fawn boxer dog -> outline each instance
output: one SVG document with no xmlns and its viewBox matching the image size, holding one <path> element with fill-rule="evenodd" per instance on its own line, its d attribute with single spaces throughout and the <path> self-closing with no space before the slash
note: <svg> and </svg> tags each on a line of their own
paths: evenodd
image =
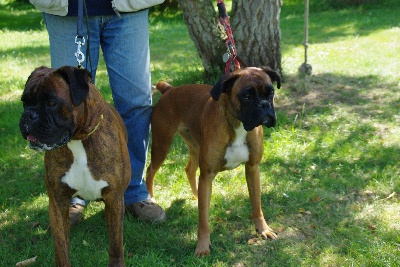
<svg viewBox="0 0 400 267">
<path fill-rule="evenodd" d="M 193 193 L 198 199 L 198 240 L 195 255 L 200 256 L 210 254 L 210 233 L 208 217 L 212 187 L 212 181 L 218 172 L 235 168 L 241 163 L 245 162 L 245 172 L 252 209 L 252 216 L 257 231 L 265 238 L 276 238 L 276 235 L 266 222 L 261 209 L 259 165 L 263 154 L 263 129 L 261 125 L 268 127 L 274 127 L 276 123 L 276 117 L 273 104 L 274 92 L 272 82 L 276 82 L 279 89 L 281 80 L 278 73 L 268 67 L 248 67 L 236 71 L 228 75 L 222 76 L 215 86 L 197 84 L 174 87 L 164 82 L 159 82 L 156 87 L 162 94 L 160 100 L 154 107 L 151 120 L 152 128 L 151 162 L 147 169 L 146 182 L 150 194 L 154 197 L 154 176 L 167 156 L 171 143 L 176 132 L 182 137 L 188 148 L 190 156 L 185 170 Z M 200 174 L 197 190 L 196 179 L 196 170 L 200 166 Z"/>
<path fill-rule="evenodd" d="M 70 231 L 69 212 L 70 200 L 74 195 L 87 200 L 103 200 L 105 204 L 105 213 L 109 242 L 109 266 L 124 266 L 123 237 L 124 193 L 129 183 L 131 174 L 130 160 L 127 148 L 127 132 L 121 117 L 111 105 L 105 102 L 97 88 L 90 83 L 91 77 L 87 70 L 67 66 L 57 69 L 41 67 L 34 70 L 28 79 L 21 99 L 24 107 L 19 126 L 23 137 L 29 141 L 32 149 L 44 151 L 45 183 L 49 199 L 49 215 L 55 250 L 55 266 L 70 266 L 69 253 L 69 239 Z"/>
</svg>

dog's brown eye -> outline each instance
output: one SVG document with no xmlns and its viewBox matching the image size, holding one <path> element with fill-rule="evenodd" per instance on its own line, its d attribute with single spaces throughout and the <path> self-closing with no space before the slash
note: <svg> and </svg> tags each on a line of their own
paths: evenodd
<svg viewBox="0 0 400 267">
<path fill-rule="evenodd" d="M 251 89 L 247 90 L 244 94 L 244 99 L 249 100 L 250 100 L 254 99 L 255 95 L 255 93 L 253 89 Z"/>
<path fill-rule="evenodd" d="M 56 103 L 53 101 L 49 101 L 46 103 L 47 107 L 48 107 L 52 108 L 56 106 Z"/>
</svg>

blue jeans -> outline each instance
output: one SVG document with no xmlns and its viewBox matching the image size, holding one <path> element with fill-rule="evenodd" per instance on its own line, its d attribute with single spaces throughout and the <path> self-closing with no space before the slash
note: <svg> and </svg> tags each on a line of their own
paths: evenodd
<svg viewBox="0 0 400 267">
<path fill-rule="evenodd" d="M 150 198 L 143 177 L 147 154 L 150 126 L 150 117 L 152 109 L 148 24 L 148 9 L 138 12 L 121 14 L 121 18 L 116 15 L 106 16 L 95 16 L 89 17 L 90 51 L 92 66 L 89 66 L 88 56 L 86 50 L 87 43 L 81 49 L 86 57 L 86 61 L 82 63 L 82 66 L 92 71 L 92 80 L 94 84 L 99 57 L 100 48 L 102 49 L 107 70 L 114 103 L 126 126 L 128 133 L 128 147 L 132 170 L 132 175 L 129 187 L 125 193 L 125 205 L 136 203 Z M 74 40 L 77 33 L 77 17 L 63 17 L 43 13 L 44 21 L 49 35 L 51 62 L 53 69 L 66 65 L 78 66 L 75 55 L 77 48 Z M 85 20 L 84 25 L 84 35 L 86 40 L 87 32 Z M 79 199 L 71 202 L 79 203 Z"/>
</svg>

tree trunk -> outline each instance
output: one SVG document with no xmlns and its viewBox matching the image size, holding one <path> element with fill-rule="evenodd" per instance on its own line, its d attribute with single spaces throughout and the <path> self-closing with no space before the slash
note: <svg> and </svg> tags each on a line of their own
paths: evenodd
<svg viewBox="0 0 400 267">
<path fill-rule="evenodd" d="M 237 50 L 239 55 L 246 61 L 249 66 L 268 66 L 282 74 L 281 65 L 281 57 L 280 42 L 281 36 L 279 22 L 280 24 L 280 12 L 282 4 L 282 0 L 261 0 L 257 1 L 239 0 L 233 0 L 231 17 L 230 21 Z"/>
<path fill-rule="evenodd" d="M 179 6 L 183 12 L 185 22 L 188 28 L 189 35 L 194 42 L 197 49 L 203 65 L 207 79 L 211 79 L 220 73 L 221 68 L 223 68 L 224 64 L 221 57 L 226 50 L 223 40 L 220 38 L 220 34 L 218 30 L 218 15 L 215 11 L 212 0 L 178 0 Z"/>
<path fill-rule="evenodd" d="M 239 0 L 233 0 L 230 19 L 233 36 L 238 54 L 250 66 L 269 66 L 277 71 L 281 74 L 280 28 L 279 25 L 282 0 L 261 0 L 257 1 Z M 221 38 L 221 26 L 218 20 L 218 14 L 215 10 L 216 0 L 178 0 L 179 5 L 183 12 L 185 21 L 191 38 L 194 42 L 197 49 L 203 65 L 207 79 L 213 79 L 225 68 L 225 64 L 221 58 L 226 51 L 225 42 Z"/>
</svg>

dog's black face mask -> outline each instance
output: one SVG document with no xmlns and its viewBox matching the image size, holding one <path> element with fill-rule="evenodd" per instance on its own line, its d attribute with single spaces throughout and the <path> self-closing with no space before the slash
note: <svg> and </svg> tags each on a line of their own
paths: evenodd
<svg viewBox="0 0 400 267">
<path fill-rule="evenodd" d="M 74 123 L 67 118 L 60 116 L 62 105 L 59 101 L 55 100 L 43 99 L 43 101 L 35 101 L 36 103 L 32 104 L 32 102 L 26 101 L 25 104 L 25 109 L 20 119 L 19 127 L 24 138 L 30 142 L 30 148 L 40 151 L 45 151 L 55 149 L 68 143 L 73 133 L 70 125 Z"/>
<path fill-rule="evenodd" d="M 243 124 L 245 130 L 250 131 L 259 125 L 263 125 L 267 127 L 274 127 L 276 124 L 276 116 L 273 103 L 274 95 L 274 88 L 271 82 L 277 82 L 277 87 L 280 88 L 281 84 L 281 79 L 278 73 L 268 67 L 254 68 L 250 68 L 252 67 L 236 71 L 230 75 L 223 75 L 211 90 L 210 93 L 214 100 L 218 101 L 222 93 L 232 94 L 232 88 L 236 86 L 249 86 L 240 89 L 235 97 L 239 98 L 240 108 L 241 109 L 237 110 L 238 118 Z M 251 79 L 248 81 L 244 81 L 239 79 Z"/>
<path fill-rule="evenodd" d="M 266 84 L 262 90 L 258 91 L 254 88 L 248 88 L 241 90 L 238 96 L 240 103 L 240 118 L 246 131 L 250 131 L 259 125 L 263 125 L 267 127 L 274 127 L 276 124 L 276 117 L 273 104 L 274 91 L 274 87 L 270 84 Z"/>
<path fill-rule="evenodd" d="M 72 114 L 72 104 L 57 95 L 57 93 L 62 93 L 63 89 L 70 92 L 74 105 L 79 105 L 86 97 L 89 90 L 89 86 L 86 80 L 87 73 L 81 74 L 87 70 L 75 70 L 71 67 L 64 67 L 57 70 L 44 67 L 36 69 L 28 79 L 24 92 L 21 98 L 24 106 L 24 110 L 21 116 L 19 126 L 22 136 L 30 142 L 30 148 L 40 151 L 52 150 L 68 143 L 73 135 L 76 125 L 72 117 L 65 114 Z M 61 91 L 56 92 L 55 88 L 60 87 L 60 84 L 55 84 L 53 79 L 49 79 L 50 75 L 59 77 L 59 79 L 63 79 L 65 83 L 62 88 L 56 89 Z"/>
</svg>

